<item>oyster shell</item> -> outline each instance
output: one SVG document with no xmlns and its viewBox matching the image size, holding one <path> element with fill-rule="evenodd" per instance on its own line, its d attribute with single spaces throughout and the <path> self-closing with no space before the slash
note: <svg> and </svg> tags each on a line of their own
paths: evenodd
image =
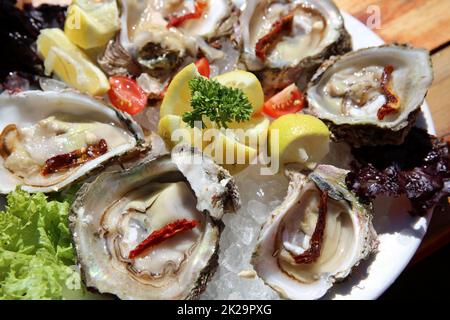
<svg viewBox="0 0 450 320">
<path fill-rule="evenodd" d="M 368 145 L 398 144 L 402 143 L 418 115 L 427 92 L 433 80 L 433 72 L 429 52 L 423 49 L 416 49 L 406 45 L 388 45 L 364 49 L 331 59 L 323 64 L 309 84 L 307 96 L 309 106 L 305 111 L 320 118 L 328 124 L 336 139 L 348 141 L 355 146 Z"/>
<path fill-rule="evenodd" d="M 319 165 L 316 170 L 307 176 L 297 172 L 290 172 L 291 181 L 286 199 L 273 213 L 262 229 L 251 261 L 259 276 L 282 297 L 290 299 L 318 299 L 324 295 L 334 282 L 346 278 L 354 267 L 376 250 L 378 244 L 377 237 L 372 225 L 372 207 L 361 204 L 345 185 L 345 177 L 348 171 L 325 165 Z"/>
<path fill-rule="evenodd" d="M 343 54 L 351 50 L 351 38 L 345 29 L 343 19 L 339 11 L 332 1 L 304 0 L 281 1 L 265 0 L 261 1 L 249 0 L 241 14 L 240 19 L 243 47 L 243 51 L 241 59 L 246 66 L 248 70 L 255 72 L 261 80 L 267 96 L 274 93 L 294 82 L 303 90 L 320 64 L 331 56 Z"/>
<path fill-rule="evenodd" d="M 143 1 L 133 0 L 129 1 L 121 0 L 121 30 L 119 36 L 116 40 L 109 43 L 103 56 L 99 58 L 99 63 L 107 74 L 131 74 L 137 76 L 144 72 L 149 81 L 158 82 L 163 90 L 167 81 L 182 67 L 196 60 L 200 57 L 205 56 L 212 66 L 213 74 L 230 70 L 235 68 L 239 56 L 237 46 L 232 39 L 237 18 L 237 10 L 230 0 L 193 0 L 183 1 L 179 0 L 169 1 L 149 0 Z M 171 26 L 170 22 L 173 17 L 178 17 L 195 11 L 196 5 L 200 2 L 206 5 L 199 18 L 187 20 L 179 25 Z"/>
<path fill-rule="evenodd" d="M 222 224 L 220 220 L 225 211 L 234 210 L 239 206 L 239 196 L 233 180 L 228 172 L 214 164 L 212 160 L 189 148 L 183 147 L 172 152 L 172 158 L 168 155 L 157 158 L 125 171 L 101 174 L 92 184 L 85 184 L 79 192 L 72 208 L 70 224 L 82 273 L 87 286 L 96 289 L 101 293 L 111 293 L 122 299 L 192 299 L 199 296 L 217 267 L 218 247 Z M 199 226 L 160 243 L 136 258 L 130 258 L 130 252 L 151 233 L 174 221 L 183 219 L 199 221 Z"/>
<path fill-rule="evenodd" d="M 80 180 L 113 159 L 135 151 L 143 141 L 143 133 L 139 126 L 126 114 L 106 106 L 96 100 L 85 95 L 72 92 L 57 92 L 28 91 L 11 95 L 5 93 L 0 96 L 0 193 L 7 193 L 13 191 L 18 185 L 22 185 L 22 189 L 29 192 L 47 192 L 58 191 L 70 184 Z M 64 154 L 64 161 L 72 157 L 76 163 L 68 163 L 56 170 L 48 173 L 43 169 L 48 168 L 49 161 L 58 162 Z M 101 145 L 103 151 L 95 154 L 95 145 Z M 72 152 L 81 152 L 77 156 Z"/>
</svg>

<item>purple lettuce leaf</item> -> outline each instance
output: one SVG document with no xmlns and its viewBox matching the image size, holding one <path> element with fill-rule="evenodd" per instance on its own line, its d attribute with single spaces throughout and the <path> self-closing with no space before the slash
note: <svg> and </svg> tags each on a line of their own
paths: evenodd
<svg viewBox="0 0 450 320">
<path fill-rule="evenodd" d="M 404 194 L 410 199 L 412 206 L 412 213 L 418 215 L 424 215 L 431 209 L 444 197 L 450 195 L 450 167 L 449 144 L 430 135 L 424 130 L 414 127 L 403 144 L 396 146 L 392 145 L 372 147 L 364 147 L 352 150 L 355 160 L 352 164 L 352 169 L 346 179 L 347 186 L 353 191 L 364 201 L 372 200 L 381 195 L 397 197 Z"/>
</svg>

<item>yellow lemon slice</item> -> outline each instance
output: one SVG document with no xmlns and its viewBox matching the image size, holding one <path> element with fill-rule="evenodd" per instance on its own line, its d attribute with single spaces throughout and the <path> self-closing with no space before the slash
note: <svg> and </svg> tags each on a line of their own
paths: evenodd
<svg viewBox="0 0 450 320">
<path fill-rule="evenodd" d="M 248 124 L 248 128 L 221 130 L 212 128 L 201 130 L 197 128 L 192 128 L 182 121 L 181 116 L 171 115 L 165 115 L 159 122 L 158 129 L 158 133 L 165 142 L 167 147 L 171 149 L 181 142 L 187 143 L 197 148 L 202 150 L 209 155 L 218 163 L 233 173 L 236 173 L 246 168 L 259 154 L 259 149 L 266 141 L 269 124 L 269 120 L 262 117 L 251 121 L 252 124 Z"/>
<path fill-rule="evenodd" d="M 54 72 L 60 79 L 82 92 L 88 93 L 93 96 L 102 95 L 108 91 L 110 86 L 108 80 L 102 71 L 94 64 L 90 60 L 79 48 L 72 44 L 64 33 L 59 29 L 42 29 L 37 41 L 38 54 L 44 59 L 45 72 L 49 75 Z"/>
<path fill-rule="evenodd" d="M 180 116 L 172 115 L 166 115 L 159 121 L 158 128 L 158 134 L 164 141 L 169 150 L 176 146 L 178 143 L 183 142 L 202 150 L 206 144 L 202 138 L 202 130 L 198 128 L 192 128 L 182 121 L 182 119 Z"/>
<path fill-rule="evenodd" d="M 64 31 L 68 38 L 74 43 L 84 49 L 90 49 L 104 46 L 115 34 L 119 27 L 119 11 L 115 0 L 98 1 L 86 0 L 76 0 L 68 8 Z"/>
<path fill-rule="evenodd" d="M 167 90 L 161 105 L 160 110 L 160 114 L 161 118 L 167 115 L 175 115 L 182 116 L 186 112 L 192 111 L 192 108 L 190 104 L 191 99 L 191 95 L 189 85 L 189 81 L 194 78 L 200 75 L 197 68 L 194 64 L 190 64 L 184 68 L 174 77 L 169 86 Z"/>
<path fill-rule="evenodd" d="M 224 131 L 218 130 L 214 137 L 213 141 L 204 150 L 204 152 L 212 157 L 216 163 L 222 166 L 234 174 L 246 168 L 258 155 L 258 150 L 252 147 L 247 146 L 244 144 L 237 141 L 232 134 L 228 136 Z"/>
<path fill-rule="evenodd" d="M 270 124 L 270 120 L 260 114 L 259 116 L 255 116 L 248 121 L 239 123 L 234 122 L 229 125 L 229 129 L 232 129 L 232 133 L 234 134 L 234 139 L 240 143 L 247 145 L 259 150 L 262 147 L 266 145 L 269 126 Z"/>
<path fill-rule="evenodd" d="M 229 87 L 241 89 L 247 97 L 253 108 L 253 114 L 258 114 L 261 110 L 263 106 L 264 102 L 264 93 L 260 82 L 256 76 L 252 73 L 246 71 L 240 70 L 236 70 L 218 76 L 213 79 L 224 85 Z"/>
<path fill-rule="evenodd" d="M 78 54 L 82 57 L 84 56 L 83 52 L 75 45 L 74 45 L 64 33 L 63 31 L 57 28 L 50 28 L 41 30 L 40 34 L 37 40 L 37 46 L 38 52 L 41 57 L 45 59 L 48 55 L 49 50 L 54 47 L 58 47 L 64 50 L 73 54 Z"/>
<path fill-rule="evenodd" d="M 316 163 L 323 159 L 329 151 L 330 132 L 325 124 L 317 118 L 309 115 L 299 114 L 289 114 L 279 118 L 272 123 L 269 128 L 268 146 L 271 157 L 278 157 L 282 164 L 291 163 L 298 163 L 307 164 Z"/>
</svg>

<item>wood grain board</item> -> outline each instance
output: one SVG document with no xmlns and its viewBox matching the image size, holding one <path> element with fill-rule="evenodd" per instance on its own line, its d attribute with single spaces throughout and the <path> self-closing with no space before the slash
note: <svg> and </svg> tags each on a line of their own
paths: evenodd
<svg viewBox="0 0 450 320">
<path fill-rule="evenodd" d="M 450 41 L 450 0 L 336 0 L 336 5 L 350 13 L 364 23 L 368 21 L 369 16 L 373 15 L 373 8 L 379 8 L 381 20 L 381 29 L 373 29 L 377 33 L 388 43 L 395 42 L 408 42 L 415 46 L 427 48 L 429 50 L 433 50 Z"/>
<path fill-rule="evenodd" d="M 447 47 L 437 52 L 432 56 L 435 76 L 434 83 L 428 94 L 427 99 L 433 118 L 438 135 L 450 138 L 450 46 Z"/>
</svg>

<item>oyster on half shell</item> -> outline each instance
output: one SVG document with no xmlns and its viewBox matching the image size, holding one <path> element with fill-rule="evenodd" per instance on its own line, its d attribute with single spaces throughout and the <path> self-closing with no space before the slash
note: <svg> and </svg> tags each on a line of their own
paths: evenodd
<svg viewBox="0 0 450 320">
<path fill-rule="evenodd" d="M 431 59 L 427 50 L 413 48 L 406 45 L 388 45 L 364 49 L 331 59 L 323 64 L 314 76 L 309 85 L 307 92 L 307 96 L 309 107 L 304 110 L 326 122 L 337 139 L 347 141 L 355 146 L 368 145 L 401 144 L 417 118 L 427 92 L 433 81 L 433 73 Z"/>
<path fill-rule="evenodd" d="M 228 172 L 215 164 L 213 160 L 192 149 L 185 147 L 178 148 L 170 154 L 157 158 L 125 171 L 101 174 L 95 181 L 82 187 L 72 207 L 70 223 L 80 267 L 87 287 L 96 289 L 101 293 L 113 294 L 122 299 L 192 299 L 199 296 L 217 267 L 218 247 L 222 227 L 221 218 L 225 211 L 234 211 L 239 205 L 239 195 L 233 179 Z M 197 226 L 146 249 L 136 256 L 132 256 L 131 252 L 148 237 L 174 222 L 179 220 L 196 221 Z"/>
<path fill-rule="evenodd" d="M 378 244 L 377 237 L 372 225 L 372 208 L 359 203 L 355 195 L 348 191 L 345 185 L 345 177 L 348 171 L 327 165 L 319 165 L 316 170 L 307 176 L 298 172 L 290 172 L 291 181 L 286 199 L 273 213 L 262 229 L 252 259 L 252 263 L 258 275 L 283 298 L 294 299 L 317 299 L 325 295 L 334 282 L 346 278 L 354 267 L 376 250 Z"/>
<path fill-rule="evenodd" d="M 326 0 L 296 0 L 282 1 L 264 0 L 260 1 L 248 0 L 240 16 L 240 23 L 243 51 L 241 58 L 247 69 L 257 74 L 261 80 L 266 93 L 269 96 L 294 82 L 303 89 L 321 63 L 333 55 L 341 55 L 352 49 L 350 34 L 345 30 L 343 19 L 339 11 L 332 1 Z"/>
<path fill-rule="evenodd" d="M 58 191 L 67 186 L 86 177 L 92 172 L 117 158 L 146 148 L 143 142 L 144 137 L 142 130 L 128 115 L 107 106 L 88 96 L 72 92 L 28 91 L 15 94 L 0 94 L 0 193 L 12 192 L 19 184 L 27 192 L 47 192 Z"/>
<path fill-rule="evenodd" d="M 144 85 L 144 89 L 155 91 L 159 87 L 160 91 L 164 90 L 166 83 L 179 69 L 203 56 L 207 58 L 212 67 L 213 74 L 230 70 L 235 68 L 239 55 L 237 46 L 233 39 L 234 30 L 237 19 L 237 10 L 230 0 L 173 0 L 169 1 L 151 0 L 121 0 L 121 30 L 117 39 L 109 43 L 103 56 L 99 58 L 99 63 L 108 74 L 131 74 L 137 76 L 143 73 L 142 83 L 152 83 L 152 86 Z M 194 19 L 189 19 L 174 25 L 170 25 L 173 20 L 193 13 L 200 9 L 199 16 Z"/>
</svg>

